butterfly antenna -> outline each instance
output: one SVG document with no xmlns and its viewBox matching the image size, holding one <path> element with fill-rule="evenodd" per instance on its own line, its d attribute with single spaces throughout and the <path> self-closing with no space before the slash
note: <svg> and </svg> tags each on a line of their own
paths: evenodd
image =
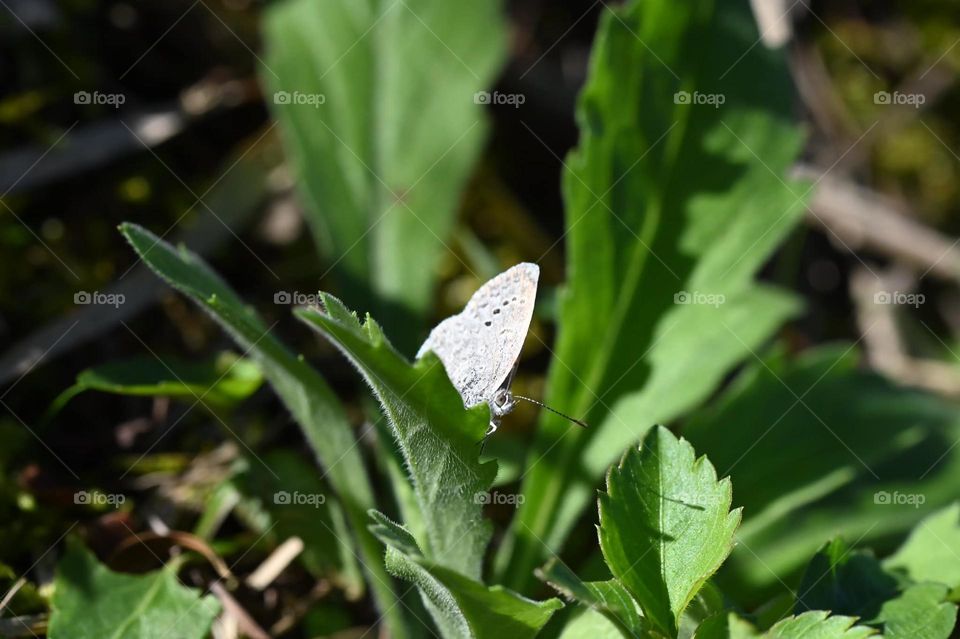
<svg viewBox="0 0 960 639">
<path fill-rule="evenodd" d="M 584 428 L 589 428 L 588 424 L 581 420 L 574 418 L 548 406 L 538 400 L 514 394 L 513 397 L 519 399 L 535 404 L 568 420 Z"/>
</svg>

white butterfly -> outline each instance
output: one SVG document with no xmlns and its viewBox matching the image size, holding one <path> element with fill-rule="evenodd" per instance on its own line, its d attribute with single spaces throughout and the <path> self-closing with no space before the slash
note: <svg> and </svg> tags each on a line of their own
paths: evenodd
<svg viewBox="0 0 960 639">
<path fill-rule="evenodd" d="M 482 285 L 471 298 L 462 312 L 444 320 L 433 329 L 417 353 L 418 359 L 430 350 L 439 357 L 452 383 L 462 396 L 465 407 L 469 408 L 486 402 L 490 408 L 491 420 L 486 437 L 496 431 L 502 417 L 515 409 L 517 399 L 523 399 L 543 406 L 540 402 L 512 394 L 510 388 L 524 341 L 528 332 L 534 309 L 540 267 L 531 263 L 521 263 L 510 268 Z M 584 427 L 583 422 L 567 417 Z"/>
</svg>

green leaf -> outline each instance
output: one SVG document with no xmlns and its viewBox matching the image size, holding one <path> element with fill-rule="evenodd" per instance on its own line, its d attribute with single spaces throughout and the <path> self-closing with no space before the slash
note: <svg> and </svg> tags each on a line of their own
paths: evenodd
<svg viewBox="0 0 960 639">
<path fill-rule="evenodd" d="M 232 353 L 223 353 L 214 360 L 198 362 L 187 362 L 173 358 L 137 357 L 110 362 L 78 373 L 75 384 L 63 392 L 54 400 L 43 421 L 48 421 L 71 399 L 82 392 L 91 390 L 123 395 L 142 396 L 166 396 L 220 408 L 232 407 L 251 395 L 262 385 L 263 375 L 255 362 L 239 357 Z"/>
<path fill-rule="evenodd" d="M 956 619 L 957 606 L 945 602 L 949 588 L 941 584 L 918 584 L 902 588 L 896 577 L 885 572 L 881 564 L 871 555 L 862 551 L 853 551 L 840 540 L 834 540 L 825 546 L 810 562 L 799 588 L 795 611 L 800 612 L 813 609 L 830 610 L 834 613 L 859 617 L 863 625 L 873 626 L 881 630 L 886 639 L 949 639 Z"/>
<path fill-rule="evenodd" d="M 427 607 L 445 639 L 502 639 L 506 637 L 521 639 L 534 637 L 557 609 L 564 606 L 557 598 L 540 602 L 531 600 L 498 586 L 488 587 L 455 571 L 425 559 L 420 553 L 415 541 L 408 531 L 379 513 L 370 514 L 376 523 L 371 528 L 387 546 L 386 565 L 393 574 L 417 585 Z"/>
<path fill-rule="evenodd" d="M 707 618 L 697 629 L 693 639 L 755 639 L 761 637 L 761 633 L 751 624 L 732 612 L 722 612 Z"/>
<path fill-rule="evenodd" d="M 538 571 L 536 575 L 569 600 L 577 602 L 601 613 L 620 628 L 629 637 L 641 637 L 650 633 L 650 626 L 646 621 L 637 603 L 623 585 L 615 579 L 601 582 L 582 582 L 565 564 L 554 558 Z"/>
<path fill-rule="evenodd" d="M 572 617 L 563 628 L 560 639 L 648 639 L 643 635 L 632 635 L 627 633 L 619 626 L 598 610 L 590 608 L 580 608 Z"/>
<path fill-rule="evenodd" d="M 274 94 L 272 104 L 307 203 L 308 218 L 318 247 L 340 275 L 342 293 L 352 306 L 369 309 L 389 322 L 389 334 L 403 338 L 402 347 L 414 350 L 420 318 L 429 306 L 438 263 L 453 228 L 460 194 L 487 135 L 483 110 L 473 97 L 492 82 L 504 58 L 506 39 L 498 1 L 452 3 L 445 0 L 328 0 L 289 0 L 272 4 L 264 18 L 266 62 L 261 75 Z M 324 104 L 298 104 L 296 96 L 323 95 Z"/>
<path fill-rule="evenodd" d="M 628 450 L 620 464 L 610 469 L 607 479 L 607 493 L 600 493 L 600 545 L 611 572 L 632 594 L 648 619 L 666 635 L 676 637 L 680 616 L 704 583 L 720 566 L 732 549 L 734 533 L 740 521 L 740 510 L 730 511 L 732 491 L 729 479 L 718 481 L 714 468 L 704 456 L 696 460 L 693 447 L 686 441 L 677 439 L 665 427 L 659 426 L 650 431 L 640 448 Z"/>
<path fill-rule="evenodd" d="M 714 463 L 721 474 L 729 474 L 737 489 L 737 501 L 747 515 L 738 533 L 738 546 L 718 576 L 718 583 L 729 596 L 756 604 L 767 598 L 808 561 L 825 539 L 838 535 L 864 543 L 906 533 L 926 512 L 911 505 L 878 504 L 875 497 L 886 492 L 925 496 L 925 509 L 954 501 L 960 469 L 960 455 L 943 455 L 960 435 L 960 425 L 955 406 L 935 396 L 899 386 L 859 366 L 859 354 L 847 343 L 812 349 L 795 358 L 770 356 L 741 374 L 723 395 L 690 418 L 683 434 Z"/>
<path fill-rule="evenodd" d="M 896 570 L 902 568 L 913 581 L 930 581 L 942 583 L 954 589 L 960 588 L 960 502 L 956 502 L 950 506 L 926 518 L 917 526 L 897 552 L 884 562 L 886 568 Z"/>
<path fill-rule="evenodd" d="M 754 282 L 754 275 L 803 215 L 806 186 L 783 178 L 802 147 L 803 135 L 794 124 L 789 77 L 782 54 L 755 46 L 758 34 L 747 0 L 733 2 L 637 0 L 603 13 L 586 82 L 578 104 L 579 146 L 569 157 L 563 183 L 566 208 L 568 280 L 560 302 L 559 329 L 545 402 L 567 414 L 585 417 L 592 429 L 566 433 L 570 425 L 544 412 L 522 490 L 526 498 L 497 565 L 511 587 L 522 588 L 547 548 L 555 552 L 590 499 L 595 482 L 624 449 L 640 440 L 651 423 L 668 423 L 709 396 L 735 366 L 766 341 L 799 307 L 794 297 Z M 721 106 L 674 103 L 677 91 L 724 95 Z"/>
<path fill-rule="evenodd" d="M 762 636 L 766 639 L 860 639 L 878 634 L 874 629 L 856 624 L 857 618 L 837 615 L 831 617 L 829 612 L 823 611 L 810 611 L 781 621 L 774 625 L 768 632 Z"/>
<path fill-rule="evenodd" d="M 951 637 L 957 620 L 957 605 L 945 601 L 949 591 L 943 584 L 925 583 L 910 586 L 897 597 L 884 603 L 878 616 L 875 621 L 882 625 L 883 636 L 887 639 L 946 639 Z"/>
<path fill-rule="evenodd" d="M 158 639 L 175 635 L 180 639 L 201 639 L 206 637 L 212 622 L 221 607 L 212 595 L 201 597 L 199 591 L 182 586 L 177 579 L 175 569 L 169 566 L 157 571 L 138 575 L 115 573 L 97 561 L 95 556 L 77 543 L 71 543 L 57 567 L 48 637 L 52 639 Z"/>
<path fill-rule="evenodd" d="M 805 572 L 798 590 L 795 612 L 800 613 L 811 610 L 829 610 L 835 613 L 855 616 L 868 620 L 877 617 L 884 602 L 895 597 L 899 589 L 897 580 L 884 572 L 882 566 L 872 555 L 862 551 L 855 552 L 839 539 L 835 539 L 824 546 L 812 559 Z"/>
<path fill-rule="evenodd" d="M 374 522 L 370 526 L 370 530 L 387 545 L 394 548 L 407 555 L 421 555 L 419 547 L 414 537 L 406 528 L 391 520 L 379 511 L 372 510 L 367 513 Z"/>
<path fill-rule="evenodd" d="M 474 580 L 480 579 L 482 558 L 491 534 L 491 525 L 482 516 L 482 500 L 477 497 L 489 488 L 496 474 L 496 462 L 479 463 L 479 444 L 489 421 L 489 409 L 482 405 L 466 411 L 461 397 L 451 384 L 436 356 L 427 356 L 411 364 L 393 348 L 376 323 L 368 316 L 364 326 L 337 298 L 320 293 L 323 310 L 299 309 L 296 315 L 324 335 L 356 366 L 379 399 L 392 427 L 408 470 L 425 527 L 426 538 L 417 540 L 425 557 L 436 565 L 452 569 Z"/>
<path fill-rule="evenodd" d="M 366 511 L 374 505 L 373 492 L 364 469 L 364 464 L 346 416 L 331 389 L 315 370 L 291 353 L 277 340 L 254 310 L 246 306 L 232 289 L 196 255 L 183 248 L 177 250 L 138 225 L 126 223 L 119 228 L 140 257 L 154 272 L 205 310 L 225 329 L 250 358 L 256 362 L 280 398 L 299 424 L 319 463 L 326 469 L 326 476 L 338 495 L 359 544 L 363 565 L 370 574 L 370 584 L 379 608 L 384 612 L 393 632 L 406 637 L 396 604 L 397 599 L 381 561 L 380 546 L 366 528 Z M 344 538 L 339 543 L 349 544 L 349 540 Z"/>
</svg>

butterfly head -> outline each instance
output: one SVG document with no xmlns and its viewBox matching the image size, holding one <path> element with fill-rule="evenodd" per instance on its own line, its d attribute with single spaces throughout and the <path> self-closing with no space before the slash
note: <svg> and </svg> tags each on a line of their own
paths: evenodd
<svg viewBox="0 0 960 639">
<path fill-rule="evenodd" d="M 494 419 L 498 419 L 503 416 L 513 411 L 516 406 L 516 400 L 508 388 L 501 388 L 494 393 L 489 403 L 491 414 Z"/>
</svg>

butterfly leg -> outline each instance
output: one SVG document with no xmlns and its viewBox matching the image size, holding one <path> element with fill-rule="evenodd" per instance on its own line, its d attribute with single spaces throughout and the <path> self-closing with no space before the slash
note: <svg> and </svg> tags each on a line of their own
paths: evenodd
<svg viewBox="0 0 960 639">
<path fill-rule="evenodd" d="M 482 439 L 477 443 L 480 447 L 479 454 L 482 455 L 487 439 L 497 430 L 498 424 L 493 420 L 491 420 L 487 431 Z"/>
</svg>

